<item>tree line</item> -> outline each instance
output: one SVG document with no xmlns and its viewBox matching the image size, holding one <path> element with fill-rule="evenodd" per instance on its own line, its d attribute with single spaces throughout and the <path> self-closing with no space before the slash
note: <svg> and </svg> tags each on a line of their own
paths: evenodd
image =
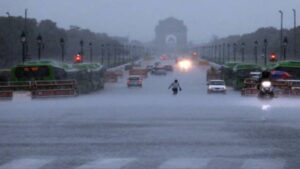
<svg viewBox="0 0 300 169">
<path fill-rule="evenodd" d="M 242 55 L 244 55 L 246 61 L 253 61 L 256 54 L 258 57 L 259 62 L 264 59 L 265 53 L 269 56 L 273 53 L 275 53 L 277 57 L 282 59 L 284 54 L 284 47 L 286 50 L 286 59 L 300 59 L 300 27 L 296 27 L 296 29 L 283 29 L 282 44 L 281 42 L 280 30 L 273 27 L 267 27 L 265 28 L 260 28 L 254 32 L 246 34 L 240 35 L 232 35 L 224 38 L 220 38 L 214 37 L 210 42 L 205 45 L 198 47 L 199 52 L 204 54 L 207 57 L 214 57 L 216 58 L 221 57 L 225 57 L 224 61 L 233 60 L 233 55 L 236 55 L 237 62 L 241 60 Z"/>
<path fill-rule="evenodd" d="M 104 33 L 96 33 L 91 31 L 87 29 L 82 29 L 76 26 L 72 26 L 68 29 L 64 29 L 57 27 L 56 23 L 50 20 L 43 20 L 39 22 L 35 19 L 30 18 L 26 20 L 26 25 L 23 17 L 15 17 L 11 16 L 7 17 L 0 17 L 0 68 L 10 67 L 11 66 L 22 62 L 22 49 L 21 36 L 22 32 L 26 31 L 26 35 L 27 49 L 28 57 L 32 59 L 37 59 L 38 55 L 38 49 L 37 38 L 39 34 L 42 37 L 41 56 L 42 59 L 48 59 L 61 60 L 62 51 L 62 47 L 60 41 L 62 39 L 64 39 L 64 43 L 65 61 L 72 61 L 74 55 L 81 51 L 80 43 L 81 39 L 84 42 L 83 47 L 84 54 L 88 55 L 89 51 L 89 44 L 93 44 L 93 50 L 94 60 L 100 60 L 101 50 L 101 45 L 106 44 L 116 45 L 120 45 L 118 41 Z"/>
</svg>

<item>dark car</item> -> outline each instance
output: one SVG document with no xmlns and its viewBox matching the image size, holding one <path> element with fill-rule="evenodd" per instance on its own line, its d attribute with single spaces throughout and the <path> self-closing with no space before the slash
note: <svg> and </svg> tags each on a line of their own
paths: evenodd
<svg viewBox="0 0 300 169">
<path fill-rule="evenodd" d="M 146 68 L 149 72 L 150 71 L 155 67 L 152 65 L 147 65 Z"/>
<path fill-rule="evenodd" d="M 166 71 L 173 71 L 173 66 L 171 65 L 165 65 L 164 68 Z"/>
</svg>

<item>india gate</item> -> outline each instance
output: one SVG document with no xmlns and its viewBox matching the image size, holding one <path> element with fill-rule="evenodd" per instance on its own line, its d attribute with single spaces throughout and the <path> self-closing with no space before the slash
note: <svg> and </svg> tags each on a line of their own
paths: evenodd
<svg viewBox="0 0 300 169">
<path fill-rule="evenodd" d="M 156 47 L 160 52 L 169 53 L 179 53 L 183 52 L 187 50 L 187 27 L 185 26 L 183 21 L 172 17 L 162 20 L 160 20 L 158 25 L 156 26 L 155 31 L 155 38 L 154 42 Z"/>
</svg>

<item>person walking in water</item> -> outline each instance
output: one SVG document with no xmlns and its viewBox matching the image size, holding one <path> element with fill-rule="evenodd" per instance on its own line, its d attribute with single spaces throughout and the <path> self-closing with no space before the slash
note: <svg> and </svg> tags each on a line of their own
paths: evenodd
<svg viewBox="0 0 300 169">
<path fill-rule="evenodd" d="M 172 89 L 173 93 L 173 95 L 177 95 L 178 94 L 178 90 L 181 91 L 182 89 L 177 79 L 175 80 L 174 80 L 173 84 L 172 82 L 168 89 Z"/>
</svg>

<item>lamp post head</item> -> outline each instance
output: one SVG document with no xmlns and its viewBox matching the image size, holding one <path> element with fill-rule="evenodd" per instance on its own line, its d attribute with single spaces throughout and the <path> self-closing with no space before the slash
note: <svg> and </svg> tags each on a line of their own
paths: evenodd
<svg viewBox="0 0 300 169">
<path fill-rule="evenodd" d="M 268 43 L 267 39 L 264 39 L 264 46 L 267 46 L 268 44 Z"/>
<path fill-rule="evenodd" d="M 245 43 L 243 41 L 241 44 L 242 49 L 243 48 L 245 47 Z"/>
<path fill-rule="evenodd" d="M 65 42 L 64 43 L 64 38 L 60 38 L 60 44 L 63 46 Z"/>
<path fill-rule="evenodd" d="M 284 45 L 288 45 L 288 40 L 286 36 L 283 41 Z"/>
<path fill-rule="evenodd" d="M 26 40 L 26 36 L 25 32 L 22 32 L 21 37 L 21 42 L 24 43 L 25 43 L 27 39 Z"/>
<path fill-rule="evenodd" d="M 43 43 L 42 42 L 42 36 L 39 34 L 37 38 L 38 45 L 39 44 Z"/>
</svg>

